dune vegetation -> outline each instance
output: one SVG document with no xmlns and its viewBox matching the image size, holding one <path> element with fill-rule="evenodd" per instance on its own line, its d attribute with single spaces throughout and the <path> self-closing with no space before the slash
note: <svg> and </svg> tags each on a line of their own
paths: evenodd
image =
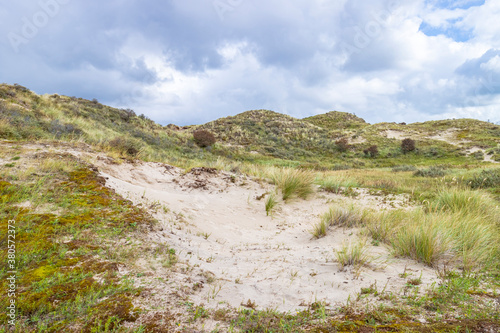
<svg viewBox="0 0 500 333">
<path fill-rule="evenodd" d="M 494 162 L 500 159 L 500 126 L 471 119 L 446 120 L 412 124 L 381 123 L 369 124 L 359 117 L 343 112 L 335 112 L 299 119 L 266 110 L 249 111 L 205 124 L 181 127 L 171 124 L 163 126 L 132 110 L 118 109 L 80 98 L 55 95 L 38 95 L 23 86 L 2 84 L 0 91 L 0 229 L 5 236 L 15 229 L 17 325 L 9 331 L 5 325 L 0 332 L 227 332 L 487 332 L 500 331 L 499 291 L 500 287 L 500 167 Z M 326 200 L 324 213 L 313 218 L 310 231 L 311 246 L 328 241 L 328 236 L 343 232 L 360 236 L 357 241 L 343 243 L 326 261 L 337 265 L 344 271 L 358 271 L 378 260 L 369 252 L 370 248 L 385 248 L 393 259 L 411 260 L 437 272 L 440 282 L 424 288 L 418 278 L 407 279 L 400 292 L 388 292 L 382 285 L 365 288 L 341 305 L 312 302 L 298 311 L 286 313 L 273 309 L 260 309 L 250 300 L 239 308 L 213 310 L 186 299 L 170 305 L 167 311 L 156 312 L 147 307 L 148 288 L 138 287 L 135 282 L 143 278 L 138 262 L 183 273 L 191 268 L 179 263 L 178 250 L 149 236 L 164 230 L 155 213 L 172 213 L 179 228 L 189 228 L 186 217 L 157 202 L 140 206 L 106 186 L 106 180 L 94 165 L 99 158 L 115 163 L 158 162 L 169 172 L 170 165 L 181 168 L 188 174 L 199 167 L 209 173 L 226 172 L 228 181 L 244 188 L 250 180 L 271 189 L 256 199 L 264 217 L 285 229 L 278 212 L 302 201 Z M 1 301 L 3 310 L 8 304 L 8 237 L 2 236 Z M 344 203 L 344 199 L 355 200 L 360 196 L 379 200 L 387 209 Z M 415 149 L 405 149 L 401 142 L 408 137 L 415 141 Z M 7 312 L 1 311 L 1 324 L 8 322 Z M 213 298 L 217 295 L 217 284 L 210 284 Z M 209 330 L 203 327 L 208 321 L 218 323 Z M 377 155 L 363 152 L 377 146 Z M 94 158 L 82 157 L 84 152 L 98 156 Z M 192 188 L 207 186 L 195 181 Z M 176 286 L 178 294 L 187 287 Z M 15 221 L 15 227 L 9 227 L 7 221 Z M 205 232 L 204 240 L 209 242 L 210 234 Z M 298 273 L 291 272 L 291 284 Z"/>
</svg>

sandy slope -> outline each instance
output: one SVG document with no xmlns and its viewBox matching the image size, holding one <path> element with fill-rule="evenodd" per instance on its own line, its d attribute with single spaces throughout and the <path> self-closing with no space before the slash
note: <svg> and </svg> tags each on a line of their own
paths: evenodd
<svg viewBox="0 0 500 333">
<path fill-rule="evenodd" d="M 298 200 L 282 205 L 272 218 L 265 215 L 264 199 L 258 200 L 259 196 L 273 189 L 270 185 L 256 182 L 245 177 L 204 169 L 195 169 L 185 174 L 179 169 L 159 163 L 111 164 L 102 159 L 98 164 L 110 187 L 133 202 L 150 207 L 162 224 L 163 231 L 150 236 L 153 240 L 167 243 L 175 249 L 179 255 L 183 274 L 173 274 L 158 266 L 143 262 L 145 275 L 152 278 L 141 281 L 155 290 L 155 296 L 161 304 L 161 294 L 181 293 L 184 298 L 197 304 L 213 307 L 229 305 L 238 307 L 249 300 L 261 308 L 271 307 L 281 310 L 292 310 L 316 301 L 325 301 L 332 304 L 346 301 L 350 295 L 376 282 L 378 288 L 400 292 L 406 281 L 398 275 L 406 270 L 413 278 L 421 276 L 425 285 L 436 281 L 434 271 L 412 261 L 392 258 L 383 246 L 371 246 L 370 250 L 374 258 L 371 267 L 366 267 L 360 272 L 340 271 L 339 266 L 334 260 L 334 250 L 339 249 L 343 242 L 354 241 L 358 236 L 358 231 L 353 229 L 334 229 L 323 239 L 313 240 L 309 231 L 333 202 L 344 203 L 354 202 L 377 209 L 388 209 L 391 205 L 383 202 L 383 198 L 362 193 L 356 200 L 336 195 L 319 193 L 309 200 Z M 171 282 L 164 284 L 153 280 L 160 275 Z M 395 198 L 392 205 L 401 205 L 404 198 Z M 181 288 L 175 287 L 176 283 L 185 286 Z"/>
</svg>

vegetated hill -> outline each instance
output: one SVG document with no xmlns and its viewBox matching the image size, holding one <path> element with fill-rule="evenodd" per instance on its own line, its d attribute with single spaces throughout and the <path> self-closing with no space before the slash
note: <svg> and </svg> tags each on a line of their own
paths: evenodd
<svg viewBox="0 0 500 333">
<path fill-rule="evenodd" d="M 337 153 L 335 139 L 342 135 L 341 131 L 333 131 L 316 126 L 308 122 L 286 115 L 267 110 L 252 110 L 237 115 L 219 119 L 197 127 L 196 129 L 202 129 L 207 130 L 215 134 L 220 143 L 232 146 L 238 146 L 248 153 L 258 153 L 284 159 L 293 160 L 309 159 L 313 160 L 326 157 L 331 157 Z"/>
<path fill-rule="evenodd" d="M 300 164 L 324 168 L 378 167 L 402 164 L 458 164 L 479 162 L 485 159 L 500 160 L 500 126 L 470 119 L 446 120 L 405 125 L 392 123 L 368 124 L 362 119 L 351 114 L 340 112 L 333 112 L 302 119 L 266 110 L 247 111 L 232 117 L 223 118 L 201 125 L 180 128 L 174 125 L 162 126 L 142 115 L 136 115 L 131 109 L 119 109 L 103 105 L 96 100 L 91 101 L 80 98 L 56 95 L 38 95 L 19 85 L 0 84 L 0 138 L 14 140 L 46 140 L 84 142 L 101 149 L 119 154 L 125 158 L 140 158 L 146 160 L 162 161 L 181 166 L 186 166 L 224 159 L 236 161 L 282 165 L 296 165 Z M 205 148 L 198 147 L 193 139 L 193 132 L 202 128 L 213 133 L 218 141 L 215 145 Z M 407 137 L 414 139 L 418 149 L 408 154 L 402 154 L 401 140 Z M 376 144 L 378 155 L 365 154 L 366 149 Z M 346 138 L 348 145 L 342 148 L 337 142 L 340 138 Z M 481 149 L 468 154 L 465 149 Z"/>
<path fill-rule="evenodd" d="M 175 162 L 179 159 L 195 159 L 207 155 L 201 149 L 195 146 L 191 136 L 173 128 L 161 126 L 143 115 L 136 115 L 133 110 L 118 109 L 103 105 L 96 100 L 91 101 L 80 98 L 55 95 L 38 95 L 26 88 L 19 85 L 13 85 L 0 84 L 0 138 L 14 140 L 49 140 L 84 142 L 108 151 L 113 151 L 126 157 L 137 158 L 148 160 L 168 160 Z"/>
<path fill-rule="evenodd" d="M 365 127 L 369 125 L 365 120 L 353 114 L 345 112 L 336 111 L 332 111 L 327 113 L 305 118 L 303 120 L 320 127 L 328 129 L 336 130 L 357 129 Z"/>
</svg>

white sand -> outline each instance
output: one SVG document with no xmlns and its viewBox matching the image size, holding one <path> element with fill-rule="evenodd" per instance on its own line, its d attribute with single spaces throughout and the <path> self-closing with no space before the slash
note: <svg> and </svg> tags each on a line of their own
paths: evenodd
<svg viewBox="0 0 500 333">
<path fill-rule="evenodd" d="M 414 279 L 422 275 L 424 286 L 437 280 L 434 271 L 413 261 L 392 258 L 384 246 L 370 246 L 370 251 L 375 258 L 370 267 L 363 268 L 359 275 L 351 269 L 340 271 L 339 266 L 334 260 L 334 250 L 339 249 L 344 242 L 357 240 L 358 231 L 354 229 L 332 229 L 327 236 L 319 240 L 313 239 L 309 231 L 333 202 L 358 202 L 378 209 L 391 206 L 383 202 L 382 197 L 371 197 L 366 193 L 359 195 L 360 199 L 350 199 L 337 195 L 319 193 L 309 200 L 296 200 L 286 204 L 282 203 L 273 218 L 265 215 L 265 199 L 257 201 L 256 197 L 272 190 L 270 185 L 258 183 L 246 178 L 222 172 L 215 174 L 203 171 L 185 174 L 179 169 L 156 163 L 145 163 L 113 165 L 100 161 L 99 166 L 107 180 L 107 185 L 135 203 L 157 208 L 155 215 L 163 225 L 163 232 L 157 232 L 150 238 L 168 244 L 174 248 L 179 255 L 181 263 L 177 265 L 190 273 L 173 275 L 160 267 L 152 268 L 144 262 L 144 273 L 152 279 L 143 279 L 144 283 L 153 288 L 157 298 L 173 292 L 176 283 L 183 283 L 186 287 L 177 289 L 176 293 L 197 304 L 213 307 L 229 305 L 237 307 L 251 299 L 259 308 L 275 308 L 279 310 L 293 310 L 316 301 L 325 301 L 331 304 L 346 301 L 349 296 L 376 282 L 379 291 L 386 287 L 387 291 L 401 292 L 406 280 L 398 275 L 406 270 Z M 170 279 L 169 287 L 151 281 L 162 274 Z M 171 211 L 165 212 L 160 206 L 168 207 Z M 192 287 L 197 284 L 203 288 Z"/>
</svg>

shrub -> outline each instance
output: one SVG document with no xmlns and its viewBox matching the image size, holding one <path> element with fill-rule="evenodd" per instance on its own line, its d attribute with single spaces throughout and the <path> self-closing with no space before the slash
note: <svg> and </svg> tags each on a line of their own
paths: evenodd
<svg viewBox="0 0 500 333">
<path fill-rule="evenodd" d="M 113 149 L 119 151 L 119 152 L 133 157 L 137 156 L 141 148 L 141 144 L 136 140 L 125 137 L 118 137 L 108 142 L 110 143 L 107 144 Z"/>
<path fill-rule="evenodd" d="M 427 177 L 444 177 L 446 173 L 443 168 L 433 166 L 427 169 L 423 169 L 419 170 L 414 173 L 414 176 Z"/>
<path fill-rule="evenodd" d="M 417 167 L 416 167 L 412 165 L 399 165 L 401 166 L 396 166 L 392 168 L 392 172 L 404 172 L 413 171 L 411 172 L 417 171 Z"/>
<path fill-rule="evenodd" d="M 402 140 L 401 147 L 402 151 L 406 154 L 407 153 L 415 150 L 416 148 L 415 144 L 415 140 L 408 138 L 404 138 L 406 139 Z"/>
<path fill-rule="evenodd" d="M 349 143 L 347 138 L 343 137 L 344 138 L 341 138 L 335 142 L 337 149 L 341 152 L 346 152 L 349 148 Z"/>
<path fill-rule="evenodd" d="M 49 125 L 49 131 L 58 139 L 59 139 L 63 136 L 78 136 L 82 134 L 83 133 L 76 125 L 70 124 L 65 124 L 56 119 L 52 121 Z"/>
<path fill-rule="evenodd" d="M 377 145 L 373 145 L 363 151 L 365 155 L 372 157 L 374 157 L 378 155 L 379 151 Z"/>
<path fill-rule="evenodd" d="M 195 142 L 198 146 L 203 148 L 206 147 L 213 145 L 216 141 L 216 139 L 214 135 L 210 132 L 205 130 L 198 130 L 193 133 L 193 137 Z"/>
<path fill-rule="evenodd" d="M 473 189 L 486 188 L 500 188 L 500 168 L 498 169 L 492 169 L 484 170 L 479 174 L 469 179 L 465 180 L 466 184 Z"/>
</svg>

